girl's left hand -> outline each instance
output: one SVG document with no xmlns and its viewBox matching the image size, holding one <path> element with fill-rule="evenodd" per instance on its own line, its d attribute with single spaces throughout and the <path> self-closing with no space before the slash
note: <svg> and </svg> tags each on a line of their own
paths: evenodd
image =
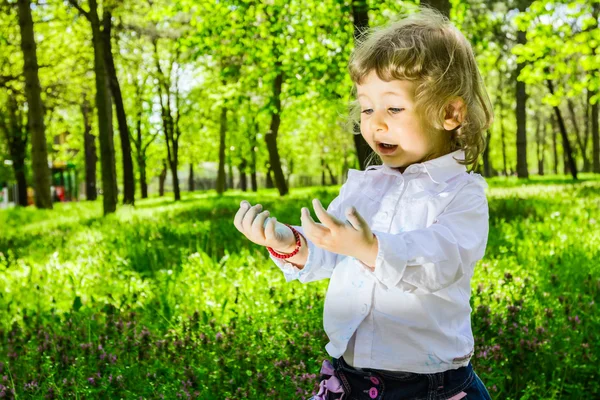
<svg viewBox="0 0 600 400">
<path fill-rule="evenodd" d="M 305 236 L 317 246 L 326 250 L 336 253 L 356 258 L 369 266 L 374 266 L 377 253 L 377 241 L 367 223 L 361 215 L 356 211 L 355 207 L 350 207 L 346 209 L 346 213 L 347 221 L 343 222 L 327 212 L 323 207 L 318 199 L 313 199 L 313 205 L 315 212 L 322 224 L 316 223 L 312 218 L 308 209 L 304 207 L 301 212 L 301 221 Z"/>
</svg>

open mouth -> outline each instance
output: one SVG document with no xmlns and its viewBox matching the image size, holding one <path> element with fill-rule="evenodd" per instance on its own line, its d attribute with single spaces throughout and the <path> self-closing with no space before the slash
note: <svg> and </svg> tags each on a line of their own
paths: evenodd
<svg viewBox="0 0 600 400">
<path fill-rule="evenodd" d="M 397 149 L 398 145 L 383 143 L 377 143 L 377 147 L 380 153 L 383 154 L 387 155 L 392 153 Z"/>
</svg>

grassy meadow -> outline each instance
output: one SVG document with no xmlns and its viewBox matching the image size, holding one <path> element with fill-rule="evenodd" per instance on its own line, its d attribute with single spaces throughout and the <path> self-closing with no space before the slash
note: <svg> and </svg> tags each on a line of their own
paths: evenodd
<svg viewBox="0 0 600 400">
<path fill-rule="evenodd" d="M 116 214 L 103 218 L 101 201 L 55 205 L 55 210 L 15 209 L 0 211 L 0 398 L 80 399 L 99 398 L 148 399 L 301 399 L 309 397 L 315 389 L 327 339 L 322 329 L 322 312 L 327 280 L 309 284 L 287 283 L 264 249 L 249 242 L 233 227 L 233 217 L 242 199 L 260 203 L 282 222 L 299 224 L 300 208 L 317 196 L 326 205 L 336 196 L 339 187 L 294 189 L 284 200 L 272 189 L 250 194 L 232 190 L 219 198 L 214 192 L 186 194 L 178 204 L 169 197 L 138 200 L 135 208 L 121 206 Z M 583 174 L 579 183 L 560 177 L 543 177 L 523 182 L 512 179 L 489 179 L 490 233 L 486 256 L 478 265 L 473 281 L 472 318 L 477 347 L 472 362 L 494 399 L 600 399 L 600 261 L 600 178 Z"/>
</svg>

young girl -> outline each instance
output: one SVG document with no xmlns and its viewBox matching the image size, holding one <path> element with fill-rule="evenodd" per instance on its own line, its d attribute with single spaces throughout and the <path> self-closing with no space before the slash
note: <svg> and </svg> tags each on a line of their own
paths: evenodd
<svg viewBox="0 0 600 400">
<path fill-rule="evenodd" d="M 301 210 L 301 227 L 280 223 L 259 205 L 251 206 L 245 199 L 235 217 L 235 227 L 252 241 L 267 247 L 274 262 L 282 269 L 287 281 L 297 279 L 304 283 L 330 277 L 324 308 L 324 327 L 330 341 L 325 348 L 333 360 L 323 362 L 320 389 L 313 399 L 490 399 L 489 394 L 471 366 L 474 344 L 470 320 L 471 279 L 476 264 L 484 255 L 488 234 L 488 206 L 484 190 L 487 185 L 481 176 L 467 171 L 466 166 L 474 166 L 485 147 L 483 134 L 492 121 L 492 109 L 471 48 L 462 34 L 437 12 L 425 10 L 376 31 L 360 42 L 351 57 L 349 68 L 360 112 L 360 132 L 383 163 L 363 171 L 351 170 L 339 194 L 325 210 L 317 199 L 313 200 L 314 210 L 321 223 L 315 223 L 306 207 Z"/>
</svg>

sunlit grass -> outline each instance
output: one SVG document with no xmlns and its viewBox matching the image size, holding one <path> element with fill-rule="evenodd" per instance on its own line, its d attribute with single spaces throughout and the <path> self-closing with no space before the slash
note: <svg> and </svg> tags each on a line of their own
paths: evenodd
<svg viewBox="0 0 600 400">
<path fill-rule="evenodd" d="M 250 194 L 232 190 L 220 198 L 214 193 L 184 193 L 180 203 L 168 196 L 136 201 L 136 208 L 120 206 L 116 214 L 102 218 L 101 201 L 57 205 L 53 211 L 26 209 L 0 211 L 0 326 L 0 380 L 0 392 L 10 397 L 13 389 L 22 398 L 140 398 L 199 398 L 206 399 L 271 398 L 286 399 L 307 397 L 314 390 L 327 339 L 322 332 L 322 309 L 327 280 L 307 285 L 294 282 L 288 284 L 263 249 L 248 242 L 233 226 L 233 217 L 242 199 L 261 203 L 282 221 L 298 224 L 301 206 L 310 207 L 310 198 L 319 197 L 326 205 L 336 194 L 340 187 L 294 189 L 282 200 L 274 188 Z M 515 178 L 489 179 L 490 233 L 486 255 L 477 268 L 472 281 L 473 327 L 477 345 L 473 365 L 495 398 L 576 399 L 600 396 L 597 372 L 600 352 L 600 318 L 596 309 L 600 296 L 600 178 L 581 174 L 581 182 L 574 183 L 567 177 L 534 177 L 525 184 Z"/>
</svg>

